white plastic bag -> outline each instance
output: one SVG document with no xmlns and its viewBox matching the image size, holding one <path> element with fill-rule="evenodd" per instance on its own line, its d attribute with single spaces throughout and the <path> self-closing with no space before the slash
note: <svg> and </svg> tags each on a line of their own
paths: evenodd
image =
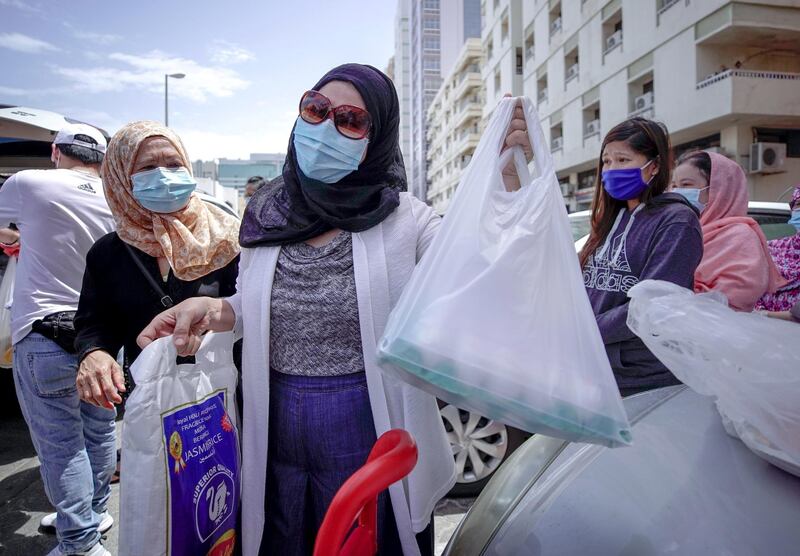
<svg viewBox="0 0 800 556">
<path fill-rule="evenodd" d="M 126 404 L 122 441 L 119 555 L 124 556 L 145 555 L 188 555 L 205 554 L 216 556 L 232 554 L 237 541 L 235 532 L 240 494 L 240 458 L 235 401 L 237 374 L 232 357 L 233 333 L 207 334 L 198 352 L 195 364 L 176 365 L 176 352 L 172 337 L 161 338 L 146 348 L 133 364 L 131 370 L 136 385 Z"/>
<path fill-rule="evenodd" d="M 520 148 L 500 153 L 517 99 L 505 99 L 500 102 L 465 173 L 441 228 L 392 312 L 378 350 L 386 371 L 456 405 L 531 432 L 538 432 L 570 440 L 614 446 L 631 443 L 630 428 L 585 289 L 553 163 L 532 103 L 524 98 L 524 109 L 538 172 L 532 179 Z M 513 157 L 524 186 L 517 192 L 506 192 L 500 172 Z"/>
<path fill-rule="evenodd" d="M 669 282 L 648 280 L 640 283 L 628 292 L 631 299 L 627 324 L 676 377 L 698 393 L 715 397 L 726 430 L 733 436 L 737 436 L 755 453 L 790 472 L 800 476 L 800 325 L 765 317 L 757 314 L 735 312 L 713 295 L 698 294 Z"/>
<path fill-rule="evenodd" d="M 12 301 L 16 270 L 16 257 L 11 256 L 0 284 L 0 368 L 11 368 L 13 361 L 13 347 L 11 335 L 11 305 Z"/>
</svg>

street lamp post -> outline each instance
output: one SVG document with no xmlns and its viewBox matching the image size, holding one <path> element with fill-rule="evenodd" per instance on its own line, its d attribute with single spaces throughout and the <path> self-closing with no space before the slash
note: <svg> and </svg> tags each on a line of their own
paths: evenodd
<svg viewBox="0 0 800 556">
<path fill-rule="evenodd" d="M 182 79 L 186 75 L 182 73 L 176 73 L 172 74 L 164 74 L 165 90 L 165 126 L 169 126 L 168 119 L 168 78 Z"/>
</svg>

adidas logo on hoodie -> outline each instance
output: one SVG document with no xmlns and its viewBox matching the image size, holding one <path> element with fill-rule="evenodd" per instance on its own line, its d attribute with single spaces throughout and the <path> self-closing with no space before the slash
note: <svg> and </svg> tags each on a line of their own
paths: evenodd
<svg viewBox="0 0 800 556">
<path fill-rule="evenodd" d="M 96 190 L 94 189 L 90 183 L 83 183 L 79 185 L 78 184 L 78 189 L 89 193 L 96 194 Z"/>
</svg>

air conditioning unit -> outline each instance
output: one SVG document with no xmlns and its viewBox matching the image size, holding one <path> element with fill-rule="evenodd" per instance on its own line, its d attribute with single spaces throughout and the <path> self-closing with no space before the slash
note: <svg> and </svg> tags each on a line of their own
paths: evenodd
<svg viewBox="0 0 800 556">
<path fill-rule="evenodd" d="M 652 91 L 635 98 L 634 103 L 634 111 L 644 110 L 653 106 L 654 102 L 654 95 Z"/>
<path fill-rule="evenodd" d="M 563 146 L 563 137 L 557 137 L 552 139 L 551 144 L 551 151 L 555 151 L 561 149 Z"/>
<path fill-rule="evenodd" d="M 560 31 L 562 27 L 562 21 L 561 17 L 559 17 L 554 20 L 551 24 L 550 30 L 552 35 Z"/>
<path fill-rule="evenodd" d="M 579 64 L 576 63 L 571 66 L 567 69 L 565 81 L 568 81 L 578 76 L 579 70 Z"/>
<path fill-rule="evenodd" d="M 618 30 L 606 39 L 606 50 L 608 51 L 622 43 L 622 30 Z"/>
<path fill-rule="evenodd" d="M 750 151 L 749 169 L 750 173 L 775 173 L 785 171 L 784 168 L 786 160 L 786 144 L 782 143 L 771 143 L 759 142 L 751 144 Z"/>
<path fill-rule="evenodd" d="M 599 118 L 591 121 L 587 122 L 585 129 L 585 136 L 589 136 L 600 133 L 600 123 Z"/>
</svg>

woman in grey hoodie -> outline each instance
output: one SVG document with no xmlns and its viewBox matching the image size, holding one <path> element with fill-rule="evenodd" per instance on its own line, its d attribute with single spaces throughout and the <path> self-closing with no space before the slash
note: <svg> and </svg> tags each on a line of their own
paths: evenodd
<svg viewBox="0 0 800 556">
<path fill-rule="evenodd" d="M 654 388 L 675 384 L 679 382 L 627 326 L 628 302 L 627 292 L 640 281 L 647 279 L 667 280 L 692 290 L 695 271 L 703 255 L 702 233 L 696 210 L 682 196 L 667 192 L 672 164 L 669 136 L 664 124 L 637 117 L 618 124 L 604 138 L 597 170 L 597 180 L 592 208 L 591 234 L 579 256 L 585 284 L 617 383 L 623 396 Z"/>
</svg>

